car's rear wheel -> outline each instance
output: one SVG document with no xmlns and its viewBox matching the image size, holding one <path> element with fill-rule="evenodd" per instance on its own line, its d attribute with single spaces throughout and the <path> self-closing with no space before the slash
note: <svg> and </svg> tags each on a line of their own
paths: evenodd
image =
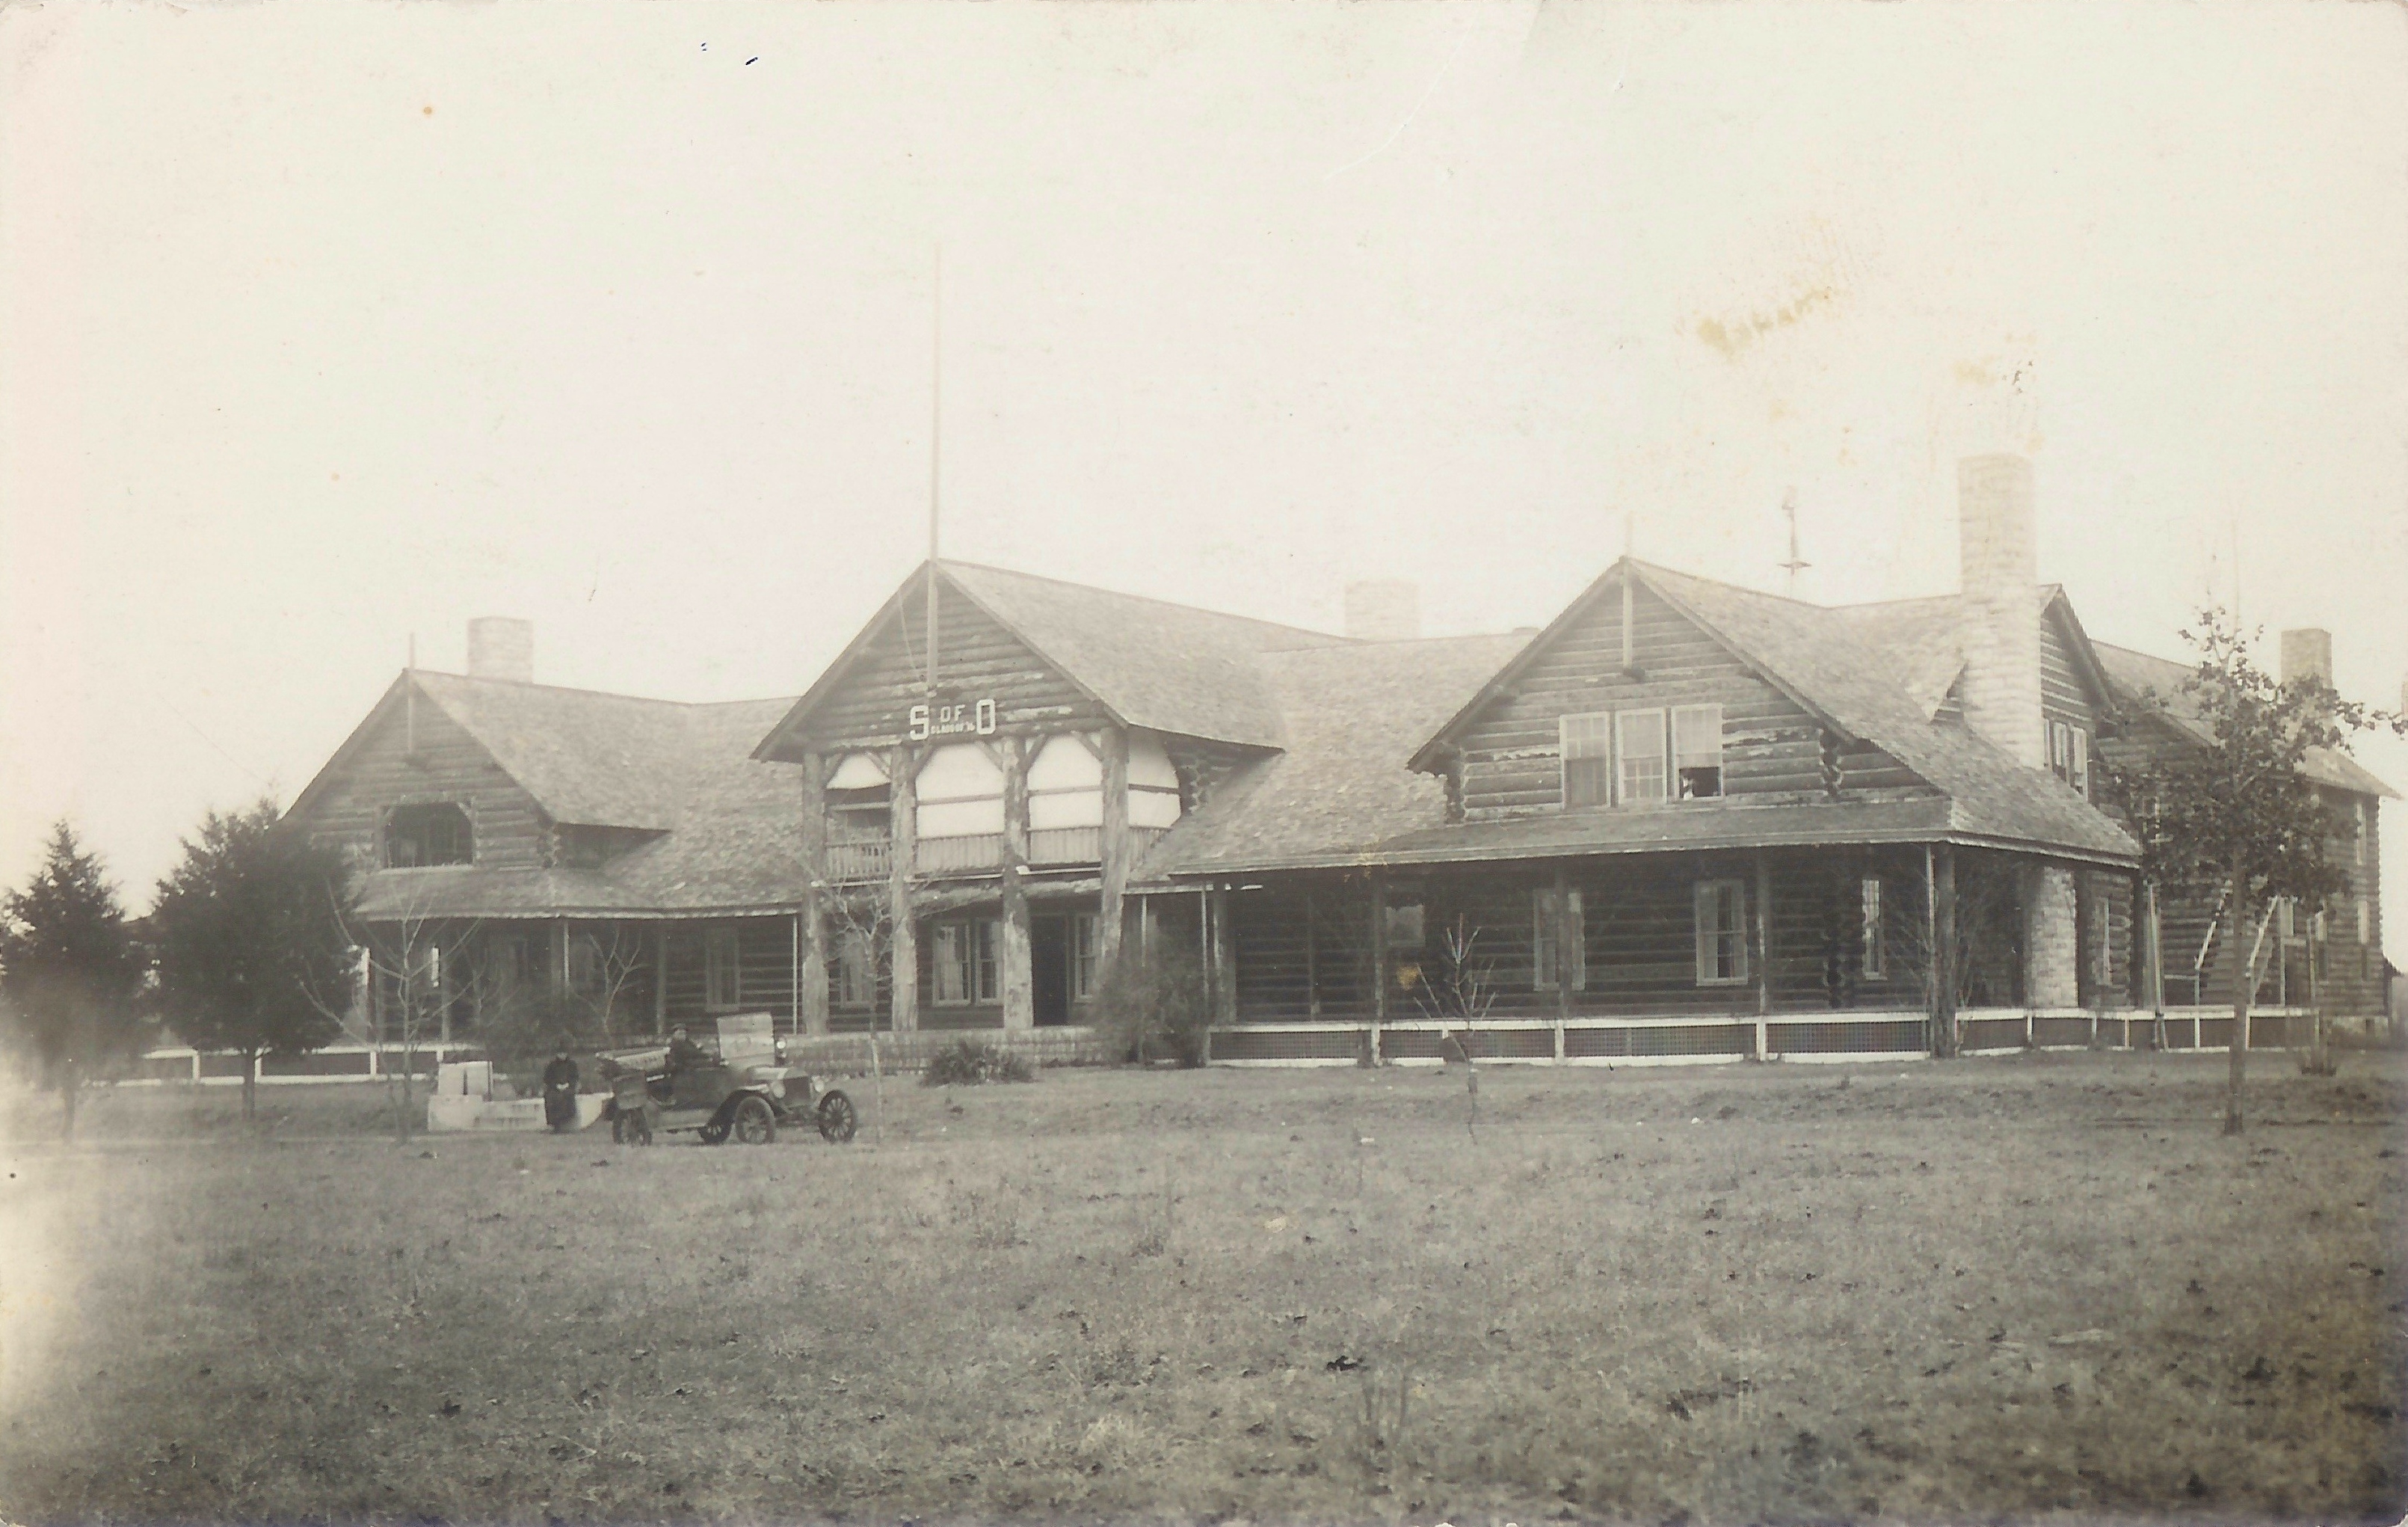
<svg viewBox="0 0 2408 1527">
<path fill-rule="evenodd" d="M 824 1139 L 832 1143 L 846 1143 L 853 1138 L 857 1131 L 857 1115 L 853 1104 L 843 1091 L 831 1089 L 824 1095 L 817 1110 L 816 1118 L 819 1131 Z"/>
<path fill-rule="evenodd" d="M 739 1101 L 730 1124 L 733 1137 L 738 1143 L 752 1145 L 767 1145 L 776 1138 L 776 1121 L 769 1104 L 759 1097 L 747 1096 Z"/>
<path fill-rule="evenodd" d="M 732 1116 L 732 1110 L 701 1126 L 696 1132 L 703 1145 L 717 1145 L 724 1143 L 728 1137 Z"/>
<path fill-rule="evenodd" d="M 642 1109 L 613 1115 L 612 1134 L 614 1143 L 631 1145 L 643 1146 L 652 1145 L 652 1135 L 649 1123 L 648 1113 Z"/>
</svg>

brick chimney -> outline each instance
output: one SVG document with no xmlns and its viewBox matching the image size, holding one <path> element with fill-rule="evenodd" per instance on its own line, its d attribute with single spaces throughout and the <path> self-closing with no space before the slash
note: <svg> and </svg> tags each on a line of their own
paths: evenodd
<svg viewBox="0 0 2408 1527">
<path fill-rule="evenodd" d="M 2027 766 L 2043 770 L 2049 765 L 2042 710 L 2032 464 L 2021 455 L 2000 454 L 1962 458 L 1957 466 L 1964 660 L 1961 690 L 1967 726 Z"/>
<path fill-rule="evenodd" d="M 2279 678 L 2286 683 L 2313 676 L 2329 687 L 2332 684 L 2331 641 L 2330 632 L 2319 628 L 2297 628 L 2281 631 L 2279 654 Z"/>
<path fill-rule="evenodd" d="M 469 676 L 524 684 L 533 684 L 534 624 L 528 620 L 507 617 L 479 617 L 470 620 L 467 627 L 467 670 Z"/>
<path fill-rule="evenodd" d="M 1420 637 L 1417 583 L 1405 580 L 1369 580 L 1348 583 L 1344 598 L 1344 634 L 1350 638 L 1364 641 L 1410 641 Z"/>
</svg>

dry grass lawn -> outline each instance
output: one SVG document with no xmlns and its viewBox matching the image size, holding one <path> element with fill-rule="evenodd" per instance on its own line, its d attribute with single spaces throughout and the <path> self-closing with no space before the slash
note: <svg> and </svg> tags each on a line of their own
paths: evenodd
<svg viewBox="0 0 2408 1527">
<path fill-rule="evenodd" d="M 75 1150 L 50 1145 L 45 1107 L 11 1103 L 0 1206 L 0 1516 L 13 1521 L 642 1520 L 1521 1521 L 2398 1520 L 2403 1507 L 2398 1060 L 2354 1054 L 2332 1080 L 2258 1059 L 2254 1129 L 2236 1141 L 2216 1133 L 2220 1059 L 2058 1055 L 1905 1066 L 1481 1073 L 1475 1139 L 1463 1072 L 1048 1073 L 1035 1085 L 944 1092 L 890 1085 L 882 1141 L 838 1148 L 798 1134 L 769 1147 L 614 1149 L 605 1137 L 386 1138 L 373 1095 L 351 1087 L 268 1089 L 260 1131 L 240 1128 L 233 1091 L 129 1091 L 95 1101 Z"/>
</svg>

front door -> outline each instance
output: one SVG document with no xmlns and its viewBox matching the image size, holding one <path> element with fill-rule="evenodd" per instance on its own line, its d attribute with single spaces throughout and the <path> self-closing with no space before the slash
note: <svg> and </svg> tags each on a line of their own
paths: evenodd
<svg viewBox="0 0 2408 1527">
<path fill-rule="evenodd" d="M 1034 1023 L 1039 1026 L 1058 1026 L 1069 1022 L 1068 919 L 1059 916 L 1039 916 L 1031 918 L 1031 949 Z"/>
</svg>

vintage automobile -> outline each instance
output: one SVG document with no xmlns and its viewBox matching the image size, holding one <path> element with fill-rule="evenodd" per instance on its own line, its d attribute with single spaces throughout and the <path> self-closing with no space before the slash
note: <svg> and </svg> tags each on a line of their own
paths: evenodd
<svg viewBox="0 0 2408 1527">
<path fill-rule="evenodd" d="M 649 1145 L 656 1133 L 693 1131 L 706 1144 L 770 1145 L 781 1128 L 810 1123 L 831 1143 L 849 1142 L 857 1131 L 857 1112 L 844 1091 L 821 1088 L 814 1076 L 785 1065 L 783 1043 L 774 1037 L 767 1013 L 718 1018 L 715 1033 L 703 1030 L 698 1041 L 708 1059 L 672 1069 L 667 1045 L 608 1052 L 599 1059 L 612 1095 L 604 1111 L 611 1122 L 614 1143 Z"/>
</svg>

